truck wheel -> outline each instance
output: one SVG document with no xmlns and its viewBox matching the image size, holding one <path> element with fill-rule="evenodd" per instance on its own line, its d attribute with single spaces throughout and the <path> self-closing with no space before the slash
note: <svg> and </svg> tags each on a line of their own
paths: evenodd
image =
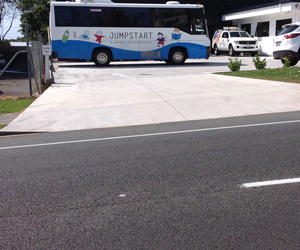
<svg viewBox="0 0 300 250">
<path fill-rule="evenodd" d="M 93 61 L 96 65 L 97 66 L 108 66 L 112 58 L 110 51 L 106 49 L 98 49 L 94 51 L 93 56 Z"/>
<path fill-rule="evenodd" d="M 236 54 L 235 50 L 234 50 L 232 45 L 229 45 L 229 55 L 231 56 L 235 56 Z"/>
<path fill-rule="evenodd" d="M 215 55 L 219 55 L 220 53 L 216 44 L 214 46 L 214 53 Z"/>
<path fill-rule="evenodd" d="M 183 49 L 179 48 L 175 48 L 171 50 L 169 54 L 169 58 L 168 60 L 170 64 L 176 65 L 180 65 L 184 63 L 187 57 L 186 53 Z"/>
</svg>

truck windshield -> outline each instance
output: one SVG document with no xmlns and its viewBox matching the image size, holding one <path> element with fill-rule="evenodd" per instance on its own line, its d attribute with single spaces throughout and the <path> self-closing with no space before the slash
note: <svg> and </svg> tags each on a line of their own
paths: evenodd
<svg viewBox="0 0 300 250">
<path fill-rule="evenodd" d="M 230 31 L 230 36 L 233 37 L 252 37 L 245 31 L 232 31 L 231 33 Z"/>
</svg>

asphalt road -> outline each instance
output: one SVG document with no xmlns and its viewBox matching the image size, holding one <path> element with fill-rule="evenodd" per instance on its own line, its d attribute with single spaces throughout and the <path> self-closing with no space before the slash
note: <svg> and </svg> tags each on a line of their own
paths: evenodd
<svg viewBox="0 0 300 250">
<path fill-rule="evenodd" d="M 142 126 L 70 132 L 52 133 L 5 137 L 0 138 L 0 202 L 0 249 L 265 249 L 300 249 L 300 210 L 299 183 L 265 186 L 253 188 L 241 187 L 245 183 L 249 183 L 300 177 L 299 168 L 300 159 L 299 155 L 300 127 L 299 112 L 266 115 Z"/>
</svg>

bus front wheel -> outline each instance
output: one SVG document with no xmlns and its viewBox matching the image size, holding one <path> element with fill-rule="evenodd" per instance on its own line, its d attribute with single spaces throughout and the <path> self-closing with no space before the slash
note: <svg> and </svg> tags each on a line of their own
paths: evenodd
<svg viewBox="0 0 300 250">
<path fill-rule="evenodd" d="M 170 50 L 169 58 L 168 60 L 170 64 L 176 65 L 180 65 L 184 63 L 186 59 L 187 58 L 186 53 L 183 49 L 178 48 L 176 49 L 177 48 Z"/>
<path fill-rule="evenodd" d="M 93 54 L 93 62 L 98 66 L 108 66 L 111 60 L 111 55 L 109 51 L 104 49 L 100 49 L 96 50 Z"/>
</svg>

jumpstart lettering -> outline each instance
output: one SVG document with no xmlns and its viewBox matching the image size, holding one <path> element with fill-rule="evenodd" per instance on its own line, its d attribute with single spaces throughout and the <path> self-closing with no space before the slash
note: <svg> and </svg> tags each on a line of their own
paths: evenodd
<svg viewBox="0 0 300 250">
<path fill-rule="evenodd" d="M 152 32 L 111 32 L 111 35 L 108 37 L 111 39 L 152 39 Z"/>
</svg>

